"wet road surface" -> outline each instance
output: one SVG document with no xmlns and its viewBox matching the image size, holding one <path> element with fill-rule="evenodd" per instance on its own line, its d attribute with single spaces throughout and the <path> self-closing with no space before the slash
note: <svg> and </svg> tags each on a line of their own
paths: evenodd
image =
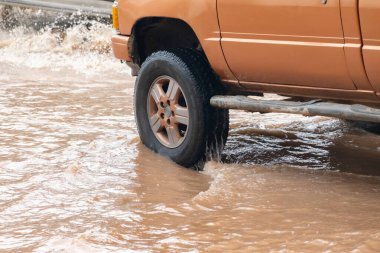
<svg viewBox="0 0 380 253">
<path fill-rule="evenodd" d="M 87 21 L 58 32 L 51 26 L 35 30 L 26 25 L 0 30 L 0 252 L 276 252 L 380 252 L 380 136 L 366 131 L 347 122 L 321 117 L 308 118 L 300 116 L 277 114 L 256 114 L 231 111 L 231 130 L 226 149 L 222 155 L 223 163 L 209 162 L 201 173 L 184 169 L 152 153 L 140 144 L 134 120 L 132 99 L 134 79 L 128 77 L 128 69 L 113 58 L 108 42 L 113 30 L 108 26 L 94 21 Z M 23 18 L 30 23 L 31 16 L 41 14 L 15 8 L 7 17 Z"/>
</svg>

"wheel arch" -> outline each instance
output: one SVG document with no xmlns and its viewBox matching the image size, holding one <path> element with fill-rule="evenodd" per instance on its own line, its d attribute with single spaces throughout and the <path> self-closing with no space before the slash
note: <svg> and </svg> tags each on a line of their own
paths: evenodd
<svg viewBox="0 0 380 253">
<path fill-rule="evenodd" d="M 160 18 L 158 19 L 174 20 L 186 25 L 186 30 L 195 34 L 208 61 L 214 70 L 222 80 L 232 81 L 230 82 L 237 84 L 237 80 L 229 68 L 225 59 L 220 42 L 221 37 L 217 9 L 217 0 L 162 0 L 158 1 L 154 0 L 118 0 L 119 12 L 119 17 L 120 29 L 119 31 L 121 35 L 132 36 L 138 26 L 143 24 L 139 22 Z M 136 43 L 132 37 L 129 47 L 131 55 L 135 57 L 133 61 L 141 64 L 141 57 L 143 60 L 147 53 L 140 56 L 139 50 L 135 50 Z M 138 64 L 134 64 L 138 70 Z M 137 70 L 133 72 L 137 75 Z"/>
<path fill-rule="evenodd" d="M 199 39 L 195 32 L 189 24 L 182 19 L 167 17 L 145 17 L 136 21 L 132 28 L 131 37 L 131 41 L 128 49 L 134 63 L 140 66 L 145 60 L 149 56 L 153 53 L 158 51 L 174 49 L 175 48 L 185 48 L 197 50 L 199 52 L 207 59 Z"/>
</svg>

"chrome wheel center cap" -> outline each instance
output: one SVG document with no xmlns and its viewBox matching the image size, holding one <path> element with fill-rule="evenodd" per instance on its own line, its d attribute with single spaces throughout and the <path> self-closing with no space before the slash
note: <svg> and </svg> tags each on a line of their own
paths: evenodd
<svg viewBox="0 0 380 253">
<path fill-rule="evenodd" d="M 165 113 L 166 117 L 170 117 L 171 115 L 171 109 L 168 105 L 165 109 Z"/>
</svg>

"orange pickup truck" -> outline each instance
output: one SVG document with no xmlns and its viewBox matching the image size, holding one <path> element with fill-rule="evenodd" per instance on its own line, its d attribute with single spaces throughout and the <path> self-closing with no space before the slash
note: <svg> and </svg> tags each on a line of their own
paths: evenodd
<svg viewBox="0 0 380 253">
<path fill-rule="evenodd" d="M 118 34 L 111 37 L 114 55 L 129 65 L 133 75 L 137 75 L 135 90 L 135 115 L 142 142 L 151 149 L 186 167 L 202 168 L 204 161 L 218 154 L 226 142 L 229 122 L 228 109 L 241 109 L 262 112 L 285 112 L 307 115 L 321 115 L 380 123 L 380 0 L 374 0 L 208 0 L 118 0 L 113 5 L 113 22 Z M 275 93 L 294 98 L 286 101 L 266 101 L 254 99 L 248 95 L 259 95 L 264 93 Z M 302 102 L 295 102 L 294 97 L 302 98 Z"/>
</svg>

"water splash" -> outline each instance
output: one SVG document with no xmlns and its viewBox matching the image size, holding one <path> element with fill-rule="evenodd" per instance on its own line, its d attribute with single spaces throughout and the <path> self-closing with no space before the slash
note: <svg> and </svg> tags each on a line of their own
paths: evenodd
<svg viewBox="0 0 380 253">
<path fill-rule="evenodd" d="M 78 14 L 55 14 L 51 12 L 38 10 L 33 10 L 15 7 L 11 8 L 9 7 L 0 6 L 0 15 L 1 19 L 0 34 L 0 56 L 2 60 L 0 64 L 14 67 L 15 68 L 26 68 L 26 71 L 38 72 L 34 77 L 39 76 L 43 78 L 43 72 L 45 71 L 72 73 L 77 80 L 82 75 L 89 77 L 95 77 L 105 73 L 120 73 L 124 75 L 129 73 L 128 67 L 123 65 L 112 56 L 111 42 L 110 39 L 113 32 L 111 25 L 98 19 L 85 17 Z M 64 74 L 61 78 L 65 78 Z"/>
</svg>

